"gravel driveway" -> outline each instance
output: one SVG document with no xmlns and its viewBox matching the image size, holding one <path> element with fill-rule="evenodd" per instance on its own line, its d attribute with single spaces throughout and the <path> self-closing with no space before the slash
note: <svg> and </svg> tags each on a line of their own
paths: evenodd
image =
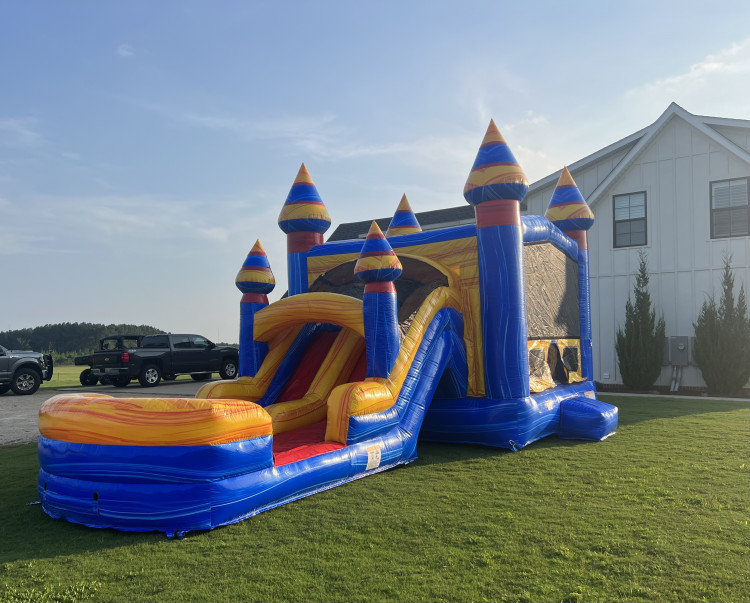
<svg viewBox="0 0 750 603">
<path fill-rule="evenodd" d="M 39 409 L 44 402 L 51 397 L 60 393 L 95 392 L 121 398 L 128 397 L 178 397 L 193 398 L 198 390 L 205 382 L 200 382 L 179 380 L 171 382 L 162 382 L 159 386 L 151 388 L 143 388 L 135 384 L 122 388 L 118 388 L 110 386 L 78 387 L 70 387 L 55 389 L 46 388 L 38 390 L 35 394 L 23 396 L 15 395 L 11 392 L 0 396 L 0 445 L 12 445 L 35 442 L 38 436 L 37 417 Z"/>
</svg>

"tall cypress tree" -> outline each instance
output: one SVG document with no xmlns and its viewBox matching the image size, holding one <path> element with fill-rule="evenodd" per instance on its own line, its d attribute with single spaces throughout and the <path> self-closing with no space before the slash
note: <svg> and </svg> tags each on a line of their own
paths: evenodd
<svg viewBox="0 0 750 603">
<path fill-rule="evenodd" d="M 695 359 L 710 394 L 731 395 L 738 393 L 750 378 L 750 319 L 747 314 L 747 307 L 744 286 L 741 285 L 736 304 L 734 297 L 734 275 L 731 269 L 731 256 L 723 256 L 722 293 L 718 305 L 713 295 L 703 303 L 699 316 L 694 326 L 696 339 L 695 348 Z"/>
<path fill-rule="evenodd" d="M 649 278 L 646 254 L 640 249 L 639 254 L 640 263 L 634 290 L 634 301 L 629 297 L 626 303 L 624 332 L 619 327 L 616 336 L 616 349 L 618 357 L 620 373 L 625 386 L 632 389 L 641 390 L 650 388 L 660 375 L 665 343 L 665 323 L 663 318 L 656 319 L 656 312 L 653 308 L 648 288 Z"/>
</svg>

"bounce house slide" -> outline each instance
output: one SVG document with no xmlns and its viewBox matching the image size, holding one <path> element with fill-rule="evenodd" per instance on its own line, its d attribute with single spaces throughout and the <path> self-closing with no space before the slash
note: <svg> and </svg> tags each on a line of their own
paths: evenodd
<svg viewBox="0 0 750 603">
<path fill-rule="evenodd" d="M 597 400 L 593 377 L 587 235 L 594 216 L 565 168 L 544 216 L 521 216 L 520 204 L 528 189 L 527 179 L 492 121 L 464 189 L 464 198 L 474 207 L 475 223 L 423 232 L 404 195 L 385 235 L 374 221 L 366 238 L 323 242 L 323 234 L 332 221 L 303 163 L 279 217 L 279 226 L 287 234 L 288 296 L 269 305 L 267 295 L 276 286 L 265 251 L 257 240 L 234 281 L 241 293 L 239 379 L 205 384 L 194 399 L 116 398 L 96 393 L 56 395 L 39 410 L 39 497 L 47 515 L 86 525 L 133 531 L 159 530 L 171 535 L 230 524 L 282 504 L 416 459 L 417 439 L 478 444 L 518 450 L 547 435 L 597 441 L 615 434 L 618 408 Z"/>
<path fill-rule="evenodd" d="M 436 290 L 427 297 L 405 335 L 390 379 L 354 381 L 335 386 L 321 412 L 317 406 L 315 387 L 323 377 L 336 373 L 331 382 L 361 375 L 362 338 L 350 329 L 333 330 L 332 323 L 306 323 L 289 344 L 289 333 L 276 342 L 287 351 L 279 364 L 270 348 L 266 363 L 280 366 L 274 377 L 288 369 L 289 379 L 271 378 L 264 395 L 270 403 L 265 409 L 252 402 L 222 399 L 114 399 L 93 395 L 57 396 L 45 403 L 40 415 L 40 485 L 47 514 L 94 527 L 113 527 L 126 530 L 159 530 L 171 533 L 211 528 L 237 521 L 272 507 L 415 458 L 417 436 L 426 409 L 446 368 L 465 373 L 461 316 L 449 306 L 453 297 L 447 289 Z M 110 425 L 99 425 L 91 443 L 82 443 L 84 415 L 100 421 L 104 412 Z M 221 382 L 203 387 L 202 395 L 211 395 L 211 389 L 242 388 L 259 394 L 260 385 L 251 383 Z M 226 444 L 199 436 L 241 431 L 253 437 Z M 326 371 L 327 360 L 347 358 L 335 371 Z M 157 424 L 163 441 L 151 441 Z M 354 299 L 337 300 L 343 307 L 359 301 Z M 77 429 L 77 443 L 64 442 Z M 343 348 L 353 340 L 352 353 Z M 185 440 L 192 431 L 195 442 Z M 274 417 L 280 417 L 278 434 Z M 183 438 L 177 446 L 177 433 Z"/>
</svg>

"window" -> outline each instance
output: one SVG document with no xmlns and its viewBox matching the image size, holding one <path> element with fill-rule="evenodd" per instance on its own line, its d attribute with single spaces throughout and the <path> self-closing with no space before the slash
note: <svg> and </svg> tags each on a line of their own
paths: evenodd
<svg viewBox="0 0 750 603">
<path fill-rule="evenodd" d="M 173 347 L 176 349 L 187 349 L 191 347 L 190 338 L 186 335 L 173 335 L 172 339 Z"/>
<path fill-rule="evenodd" d="M 193 347 L 197 348 L 206 349 L 211 347 L 211 342 L 205 338 L 201 336 L 194 336 L 192 339 Z"/>
<path fill-rule="evenodd" d="M 711 207 L 711 238 L 718 238 L 746 236 L 750 233 L 750 211 L 748 205 L 748 177 L 730 180 L 716 181 L 710 183 Z"/>
<path fill-rule="evenodd" d="M 143 348 L 169 348 L 169 343 L 167 335 L 158 335 L 156 336 L 148 336 L 143 339 L 142 344 Z"/>
<path fill-rule="evenodd" d="M 647 243 L 646 226 L 646 191 L 628 194 L 618 195 L 613 196 L 614 214 L 614 248 L 645 245 Z"/>
</svg>

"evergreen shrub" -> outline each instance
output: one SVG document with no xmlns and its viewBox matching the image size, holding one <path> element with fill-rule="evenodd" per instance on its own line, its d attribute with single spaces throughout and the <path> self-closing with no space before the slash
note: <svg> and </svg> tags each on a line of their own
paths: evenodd
<svg viewBox="0 0 750 603">
<path fill-rule="evenodd" d="M 740 286 L 739 294 L 735 303 L 734 290 L 734 275 L 731 268 L 731 255 L 723 258 L 724 265 L 722 277 L 722 293 L 718 304 L 713 294 L 703 304 L 696 323 L 694 323 L 696 341 L 694 354 L 696 363 L 708 388 L 709 393 L 719 395 L 733 395 L 739 393 L 750 377 L 750 320 L 748 316 L 744 285 Z"/>
<path fill-rule="evenodd" d="M 616 336 L 616 346 L 619 368 L 623 383 L 628 388 L 638 390 L 646 390 L 652 387 L 660 375 L 665 343 L 665 323 L 663 318 L 656 319 L 656 312 L 653 308 L 648 288 L 649 278 L 646 254 L 640 249 L 639 254 L 639 268 L 634 289 L 634 302 L 629 295 L 626 305 L 624 330 L 618 328 Z"/>
</svg>

